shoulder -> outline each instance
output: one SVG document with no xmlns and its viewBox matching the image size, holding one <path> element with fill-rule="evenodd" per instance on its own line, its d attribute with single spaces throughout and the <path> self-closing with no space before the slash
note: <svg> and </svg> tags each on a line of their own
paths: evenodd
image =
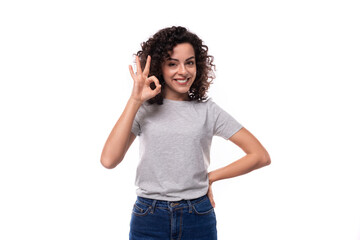
<svg viewBox="0 0 360 240">
<path fill-rule="evenodd" d="M 204 105 L 208 106 L 213 104 L 214 102 L 212 97 L 208 97 L 207 99 L 200 101 L 193 101 L 197 104 L 200 105 Z"/>
<path fill-rule="evenodd" d="M 141 119 L 153 116 L 157 114 L 161 109 L 164 106 L 153 103 L 153 104 L 146 102 L 144 102 L 140 107 L 137 112 L 136 116 Z"/>
<path fill-rule="evenodd" d="M 151 109 L 149 109 L 153 106 L 152 105 L 146 102 L 144 102 L 140 107 L 137 112 L 136 115 L 138 117 L 144 117 L 142 116 L 146 114 L 146 113 L 151 111 Z"/>
<path fill-rule="evenodd" d="M 205 103 L 206 103 L 207 107 L 209 110 L 210 111 L 215 111 L 215 112 L 219 110 L 220 107 L 218 105 L 213 99 L 211 96 Z"/>
<path fill-rule="evenodd" d="M 152 104 L 147 102 L 144 102 L 139 109 L 139 111 L 144 112 L 150 111 L 154 109 L 155 108 L 159 108 L 157 107 L 161 106 L 155 103 Z"/>
</svg>

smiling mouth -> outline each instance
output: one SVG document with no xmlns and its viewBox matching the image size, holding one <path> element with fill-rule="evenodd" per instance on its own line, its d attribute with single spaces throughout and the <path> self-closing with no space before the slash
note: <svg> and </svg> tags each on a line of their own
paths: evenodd
<svg viewBox="0 0 360 240">
<path fill-rule="evenodd" d="M 191 79 L 189 78 L 185 79 L 175 79 L 175 81 L 182 83 L 184 83 L 188 81 L 189 80 Z"/>
<path fill-rule="evenodd" d="M 188 79 L 173 79 L 180 85 L 186 85 L 187 83 L 190 79 L 191 78 L 186 78 Z"/>
</svg>

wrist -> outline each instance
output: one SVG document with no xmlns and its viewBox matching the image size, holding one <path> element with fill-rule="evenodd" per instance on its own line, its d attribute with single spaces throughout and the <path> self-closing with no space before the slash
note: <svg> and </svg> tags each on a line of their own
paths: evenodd
<svg viewBox="0 0 360 240">
<path fill-rule="evenodd" d="M 132 97 L 130 97 L 129 100 L 130 103 L 133 104 L 141 106 L 143 103 L 141 100 L 138 100 Z"/>
<path fill-rule="evenodd" d="M 213 172 L 209 172 L 208 175 L 209 185 L 211 185 L 214 181 L 215 183 L 214 174 Z"/>
</svg>

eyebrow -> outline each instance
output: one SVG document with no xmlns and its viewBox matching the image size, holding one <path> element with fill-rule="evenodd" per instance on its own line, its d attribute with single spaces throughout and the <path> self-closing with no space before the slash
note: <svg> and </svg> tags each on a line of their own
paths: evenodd
<svg viewBox="0 0 360 240">
<path fill-rule="evenodd" d="M 170 58 L 170 57 L 166 59 L 169 60 L 172 61 L 170 60 L 174 61 L 178 61 L 179 63 L 179 60 L 178 59 Z M 186 61 L 190 60 L 196 57 L 194 56 L 191 57 L 185 60 Z"/>
</svg>

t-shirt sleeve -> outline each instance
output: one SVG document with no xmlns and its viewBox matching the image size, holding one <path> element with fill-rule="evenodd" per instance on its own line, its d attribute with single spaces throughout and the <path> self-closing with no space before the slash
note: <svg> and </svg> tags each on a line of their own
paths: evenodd
<svg viewBox="0 0 360 240">
<path fill-rule="evenodd" d="M 226 140 L 227 140 L 238 131 L 243 127 L 237 120 L 219 106 L 215 103 L 216 102 L 211 101 L 211 109 L 214 123 L 213 134 L 213 135 L 222 137 Z"/>
<path fill-rule="evenodd" d="M 139 109 L 135 116 L 132 126 L 131 131 L 136 136 L 140 136 L 141 132 L 140 117 L 140 109 Z"/>
</svg>

